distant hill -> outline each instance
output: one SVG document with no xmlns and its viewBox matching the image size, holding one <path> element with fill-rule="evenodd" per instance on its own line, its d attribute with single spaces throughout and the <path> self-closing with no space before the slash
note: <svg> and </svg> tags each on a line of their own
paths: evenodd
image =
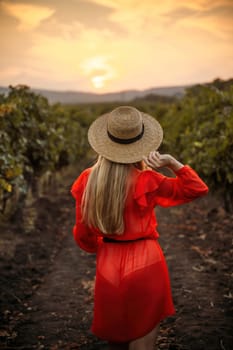
<svg viewBox="0 0 233 350">
<path fill-rule="evenodd" d="M 40 89 L 36 89 L 32 88 L 35 93 L 40 94 L 44 96 L 48 99 L 50 103 L 55 103 L 59 102 L 63 104 L 88 103 L 111 102 L 126 102 L 131 101 L 135 99 L 144 97 L 148 95 L 157 95 L 171 97 L 180 97 L 184 94 L 186 86 L 175 86 L 171 87 L 166 87 L 154 88 L 143 90 L 127 90 L 118 92 L 110 93 L 98 94 L 85 92 L 73 91 L 57 91 Z M 4 87 L 0 87 L 0 94 L 4 94 L 8 92 L 8 88 Z"/>
</svg>

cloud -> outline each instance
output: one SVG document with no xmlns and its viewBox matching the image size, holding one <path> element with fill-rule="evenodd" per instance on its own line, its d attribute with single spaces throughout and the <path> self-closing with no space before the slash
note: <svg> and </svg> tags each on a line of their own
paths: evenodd
<svg viewBox="0 0 233 350">
<path fill-rule="evenodd" d="M 11 3 L 6 1 L 2 1 L 0 5 L 3 11 L 4 11 L 9 15 L 16 18 L 19 22 L 18 30 L 30 30 L 35 28 L 39 26 L 41 22 L 51 16 L 55 11 L 54 9 L 47 7 L 43 6 L 24 3 Z"/>
<path fill-rule="evenodd" d="M 56 18 L 57 25 L 61 24 L 70 25 L 70 24 L 78 22 L 84 26 L 90 29 L 95 29 L 104 30 L 108 28 L 116 31 L 120 30 L 119 26 L 115 23 L 108 20 L 113 10 L 110 7 L 88 1 L 89 0 L 80 0 L 76 1 L 74 0 L 70 0 L 68 6 L 64 5 L 64 2 L 58 1 L 56 5 L 56 12 L 52 18 Z"/>
<path fill-rule="evenodd" d="M 48 33 L 52 33 L 51 23 L 55 24 L 57 33 L 59 33 L 59 29 L 66 25 L 71 25 L 77 22 L 89 28 L 99 29 L 100 30 L 110 28 L 115 31 L 120 31 L 120 28 L 117 23 L 111 22 L 109 19 L 113 9 L 107 6 L 91 2 L 91 0 L 69 0 L 68 5 L 61 0 L 14 0 L 13 4 L 8 0 L 3 0 L 4 5 L 3 7 L 5 12 L 21 21 L 19 23 L 23 23 L 23 27 L 31 28 L 31 24 L 27 15 L 27 13 L 23 14 L 22 11 L 30 12 L 30 17 L 32 16 L 36 23 L 33 27 Z M 45 16 L 42 20 L 35 18 L 35 14 L 39 16 Z M 50 10 L 54 12 L 49 12 L 47 17 L 47 11 L 51 11 Z"/>
<path fill-rule="evenodd" d="M 193 7 L 191 1 L 189 4 L 190 7 L 185 6 L 181 7 L 175 7 L 162 15 L 167 19 L 169 25 L 173 26 L 175 25 L 185 29 L 186 28 L 195 30 L 196 29 L 202 30 L 210 35 L 220 39 L 233 38 L 233 29 L 232 25 L 233 21 L 233 3 L 228 1 L 224 0 L 220 3 L 219 1 L 214 1 L 207 6 L 208 1 L 199 1 L 198 6 Z"/>
<path fill-rule="evenodd" d="M 154 2 L 154 0 L 148 0 L 143 2 L 138 0 L 120 0 L 116 1 L 112 0 L 91 0 L 94 2 L 104 6 L 112 7 L 113 12 L 110 15 L 109 19 L 113 22 L 117 23 L 130 35 L 146 33 L 152 36 L 159 36 L 173 27 L 178 27 L 183 30 L 186 28 L 196 28 L 204 31 L 219 38 L 223 38 L 232 34 L 233 12 L 233 4 L 232 0 L 191 0 L 187 2 L 187 0 L 172 1 L 168 0 Z"/>
</svg>

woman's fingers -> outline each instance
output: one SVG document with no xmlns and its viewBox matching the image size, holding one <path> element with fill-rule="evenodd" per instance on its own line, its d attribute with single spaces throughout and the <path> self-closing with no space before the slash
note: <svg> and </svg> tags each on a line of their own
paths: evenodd
<svg viewBox="0 0 233 350">
<path fill-rule="evenodd" d="M 145 156 L 144 159 L 147 164 L 148 165 L 153 168 L 157 168 L 160 167 L 161 163 L 160 165 L 160 156 L 159 152 L 155 151 L 152 152 L 151 151 L 147 158 Z"/>
<path fill-rule="evenodd" d="M 160 162 L 160 154 L 157 152 L 152 152 L 151 156 L 151 160 L 158 163 Z"/>
<path fill-rule="evenodd" d="M 149 159 L 153 161 L 154 160 L 158 161 L 160 159 L 160 155 L 159 152 L 153 151 L 154 152 L 150 152 L 149 157 Z"/>
<path fill-rule="evenodd" d="M 168 154 L 162 154 L 162 155 L 157 151 L 154 151 L 150 152 L 147 158 L 145 156 L 144 159 L 147 165 L 154 169 L 159 168 L 165 167 L 170 165 L 171 161 L 171 156 Z"/>
</svg>

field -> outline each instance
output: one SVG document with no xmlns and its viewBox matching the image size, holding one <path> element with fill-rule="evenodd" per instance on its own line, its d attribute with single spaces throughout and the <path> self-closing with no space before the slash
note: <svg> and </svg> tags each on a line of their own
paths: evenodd
<svg viewBox="0 0 233 350">
<path fill-rule="evenodd" d="M 76 246 L 71 231 L 74 218 L 74 204 L 69 192 L 70 185 L 77 174 L 73 171 L 63 174 L 63 181 L 24 208 L 25 223 L 20 216 L 12 223 L 1 227 L 1 249 L 0 253 L 1 281 L 1 306 L 2 322 L 0 331 L 1 349 L 47 349 L 52 350 L 87 349 L 106 349 L 106 344 L 93 337 L 89 331 L 92 315 L 95 266 L 95 256 L 83 252 Z M 233 340 L 232 331 L 232 266 L 232 233 L 233 215 L 228 213 L 210 196 L 189 204 L 171 209 L 158 208 L 157 212 L 159 223 L 160 240 L 169 266 L 174 300 L 177 314 L 162 323 L 158 341 L 159 349 L 182 350 L 230 350 Z"/>
<path fill-rule="evenodd" d="M 93 350 L 107 350 L 106 343 L 94 337 L 89 331 L 92 317 L 95 264 L 95 255 L 85 253 L 76 246 L 72 236 L 72 227 L 74 223 L 74 202 L 70 194 L 70 186 L 82 169 L 90 165 L 91 154 L 86 139 L 87 128 L 95 117 L 113 108 L 117 104 L 50 106 L 47 100 L 34 94 L 25 86 L 11 87 L 9 96 L 0 95 L 0 311 L 0 349 Z M 188 90 L 184 98 L 180 100 L 151 96 L 131 102 L 136 107 L 158 118 L 164 129 L 164 141 L 160 152 L 171 152 L 180 160 L 193 166 L 210 187 L 209 195 L 186 205 L 168 209 L 156 208 L 159 224 L 160 240 L 169 268 L 176 314 L 162 322 L 158 342 L 159 350 L 228 350 L 232 349 L 233 303 L 232 275 L 233 259 L 232 233 L 233 224 L 233 82 L 214 81 L 210 86 L 198 86 Z"/>
</svg>

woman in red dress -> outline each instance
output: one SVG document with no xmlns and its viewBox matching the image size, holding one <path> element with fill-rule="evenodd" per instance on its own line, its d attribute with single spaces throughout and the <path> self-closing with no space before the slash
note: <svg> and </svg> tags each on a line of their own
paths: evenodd
<svg viewBox="0 0 233 350">
<path fill-rule="evenodd" d="M 89 143 L 99 156 L 95 165 L 91 168 L 84 170 L 74 183 L 71 190 L 72 194 L 76 201 L 76 221 L 73 232 L 77 244 L 84 250 L 91 253 L 96 253 L 96 277 L 94 299 L 94 314 L 92 326 L 92 331 L 96 336 L 109 342 L 110 349 L 148 350 L 153 349 L 156 339 L 159 323 L 166 317 L 172 315 L 175 311 L 172 299 L 168 272 L 164 256 L 158 242 L 157 223 L 154 208 L 158 205 L 165 207 L 177 205 L 189 202 L 207 193 L 208 189 L 206 185 L 192 168 L 182 164 L 169 154 L 162 155 L 156 151 L 161 143 L 163 134 L 160 124 L 152 117 L 132 107 L 122 106 L 96 119 L 89 128 L 88 135 Z M 156 170 L 165 167 L 172 169 L 174 177 L 168 177 L 161 174 Z"/>
</svg>

